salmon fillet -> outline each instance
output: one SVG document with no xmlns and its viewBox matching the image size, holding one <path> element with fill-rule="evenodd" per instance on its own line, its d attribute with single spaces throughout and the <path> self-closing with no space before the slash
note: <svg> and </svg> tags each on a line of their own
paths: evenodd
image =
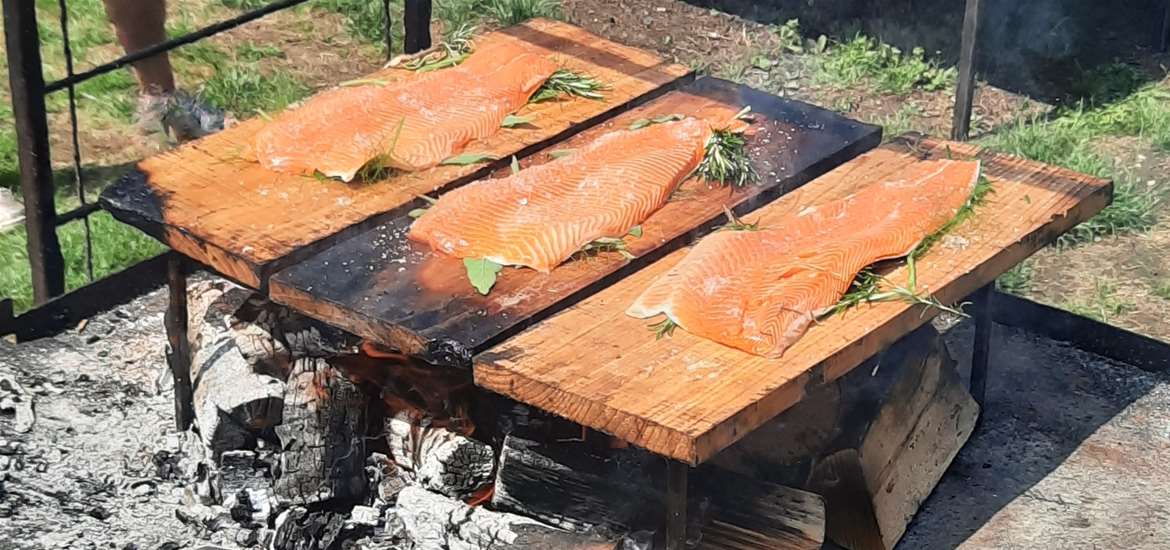
<svg viewBox="0 0 1170 550">
<path fill-rule="evenodd" d="M 711 129 L 707 122 L 692 118 L 631 130 L 620 130 L 607 133 L 569 155 L 503 178 L 478 181 L 444 194 L 410 229 L 409 238 L 428 244 L 434 250 L 460 258 L 484 258 L 502 265 L 526 266 L 546 273 L 591 242 L 604 237 L 622 237 L 663 205 L 675 188 L 700 164 Z"/>
<path fill-rule="evenodd" d="M 520 43 L 512 41 L 490 44 L 471 54 L 459 67 L 417 75 L 408 81 L 341 87 L 319 94 L 301 106 L 282 113 L 256 134 L 255 155 L 265 168 L 284 173 L 311 175 L 315 172 L 349 181 L 369 162 L 412 172 L 432 167 L 462 150 L 469 142 L 497 133 L 505 117 L 525 105 L 531 96 L 558 67 L 551 59 Z"/>
<path fill-rule="evenodd" d="M 703 238 L 677 265 L 654 281 L 626 311 L 635 318 L 647 318 L 662 314 L 688 332 L 759 356 L 777 358 L 804 334 L 811 322 L 838 302 L 861 270 L 878 261 L 908 255 L 921 241 L 951 220 L 972 194 L 980 174 L 978 161 L 937 160 L 920 162 L 892 179 L 871 184 L 847 197 L 786 216 L 757 231 L 720 231 Z"/>
</svg>

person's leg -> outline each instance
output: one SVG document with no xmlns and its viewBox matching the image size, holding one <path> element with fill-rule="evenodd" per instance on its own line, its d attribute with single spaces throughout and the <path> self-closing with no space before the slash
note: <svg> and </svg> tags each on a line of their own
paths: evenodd
<svg viewBox="0 0 1170 550">
<path fill-rule="evenodd" d="M 138 51 L 162 42 L 166 40 L 165 24 L 166 12 L 165 0 L 103 0 L 109 18 L 113 24 L 119 41 L 127 53 Z M 168 94 L 174 91 L 175 85 L 173 74 L 167 54 L 163 53 L 137 62 L 133 66 L 138 78 L 141 93 L 152 95 Z"/>
</svg>

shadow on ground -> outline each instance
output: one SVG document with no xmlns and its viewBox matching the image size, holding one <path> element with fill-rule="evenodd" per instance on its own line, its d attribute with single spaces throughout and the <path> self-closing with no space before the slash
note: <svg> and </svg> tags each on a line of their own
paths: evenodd
<svg viewBox="0 0 1170 550">
<path fill-rule="evenodd" d="M 1163 548 L 1170 535 L 1170 395 L 1170 374 L 1146 372 L 1017 330 L 997 326 L 986 409 L 982 422 L 909 528 L 899 547 L 903 549 L 1000 548 Z M 966 372 L 969 368 L 970 327 L 962 325 L 947 334 L 948 345 Z"/>
<path fill-rule="evenodd" d="M 1116 97 L 1130 92 L 1145 81 L 1157 80 L 1167 72 L 1155 63 L 1133 75 L 1119 75 L 1104 67 L 1116 62 L 1135 62 L 1148 56 L 1154 48 L 1163 15 L 1163 1 L 1141 0 L 1130 2 L 1102 2 L 1094 0 L 984 0 L 984 14 L 980 36 L 981 52 L 979 74 L 994 86 L 1049 102 L 1105 95 Z M 937 52 L 947 64 L 957 64 L 965 0 L 924 1 L 920 0 L 775 0 L 756 2 L 745 0 L 686 0 L 692 4 L 719 9 L 764 23 L 781 23 L 789 19 L 799 19 L 805 35 L 814 37 L 823 34 L 842 41 L 860 32 L 877 37 L 906 51 L 919 46 L 931 53 Z"/>
</svg>

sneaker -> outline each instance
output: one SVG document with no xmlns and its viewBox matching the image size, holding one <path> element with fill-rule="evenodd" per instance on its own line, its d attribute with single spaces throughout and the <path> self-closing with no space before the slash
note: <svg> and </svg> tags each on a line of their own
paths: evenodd
<svg viewBox="0 0 1170 550">
<path fill-rule="evenodd" d="M 225 116 L 222 111 L 181 90 L 165 94 L 140 94 L 136 116 L 138 129 L 146 135 L 165 134 L 177 141 L 182 142 L 200 138 L 224 129 Z"/>
</svg>

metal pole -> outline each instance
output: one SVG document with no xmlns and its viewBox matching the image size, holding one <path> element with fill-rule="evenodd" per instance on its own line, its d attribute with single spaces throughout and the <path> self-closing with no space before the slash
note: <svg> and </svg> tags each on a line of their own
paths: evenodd
<svg viewBox="0 0 1170 550">
<path fill-rule="evenodd" d="M 689 465 L 676 460 L 668 459 L 667 468 L 666 517 L 666 550 L 686 550 L 687 501 Z"/>
<path fill-rule="evenodd" d="M 405 0 L 404 23 L 405 30 L 404 49 L 406 54 L 416 53 L 431 47 L 430 27 L 432 6 L 431 0 Z"/>
<path fill-rule="evenodd" d="M 393 45 L 392 34 L 391 7 L 391 0 L 383 0 L 384 29 L 385 53 L 387 60 L 392 59 L 392 43 Z"/>
<path fill-rule="evenodd" d="M 990 342 L 993 328 L 992 301 L 995 283 L 990 283 L 974 293 L 971 298 L 975 327 L 971 365 L 970 386 L 970 391 L 975 401 L 984 409 L 990 354 Z"/>
<path fill-rule="evenodd" d="M 977 53 L 977 42 L 979 25 L 981 14 L 981 0 L 967 0 L 963 25 L 960 52 L 958 84 L 956 94 L 951 137 L 958 141 L 966 141 L 969 136 L 975 84 L 975 69 Z"/>
<path fill-rule="evenodd" d="M 167 355 L 168 366 L 172 372 L 174 381 L 175 416 L 176 428 L 181 432 L 190 427 L 194 419 L 193 391 L 190 368 L 191 362 L 188 326 L 187 282 L 183 256 L 172 251 L 168 260 L 168 283 L 169 295 L 168 308 L 165 314 L 164 323 L 169 347 Z"/>
<path fill-rule="evenodd" d="M 1158 32 L 1154 43 L 1156 48 L 1159 53 L 1165 53 L 1170 47 L 1170 0 L 1164 0 L 1162 3 L 1163 7 L 1163 11 Z"/>
<path fill-rule="evenodd" d="M 32 284 L 35 304 L 40 304 L 64 292 L 64 263 L 56 231 L 54 190 L 53 186 L 44 93 L 44 79 L 41 66 L 40 47 L 34 0 L 3 0 L 3 10 L 7 57 L 17 140 L 21 187 L 25 210 L 28 254 L 32 276 Z"/>
</svg>

